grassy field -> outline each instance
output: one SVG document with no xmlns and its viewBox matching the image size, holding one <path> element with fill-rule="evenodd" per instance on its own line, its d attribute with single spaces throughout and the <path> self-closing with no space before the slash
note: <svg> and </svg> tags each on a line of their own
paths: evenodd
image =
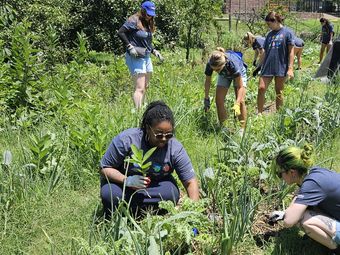
<svg viewBox="0 0 340 255">
<path fill-rule="evenodd" d="M 11 151 L 12 162 L 2 164 L 0 175 L 0 254 L 158 254 L 219 254 L 302 254 L 315 255 L 324 254 L 325 248 L 306 238 L 296 227 L 288 230 L 269 226 L 263 221 L 265 214 L 275 207 L 280 208 L 286 207 L 292 190 L 284 186 L 271 172 L 271 161 L 276 152 L 285 145 L 311 143 L 315 148 L 315 163 L 340 172 L 339 141 L 340 110 L 339 76 L 334 83 L 325 84 L 313 78 L 317 67 L 319 45 L 307 41 L 303 58 L 303 69 L 295 73 L 295 79 L 288 82 L 285 91 L 285 105 L 279 112 L 261 116 L 255 116 L 258 78 L 249 78 L 246 101 L 249 113 L 245 136 L 241 138 L 237 133 L 225 134 L 219 130 L 215 106 L 206 115 L 203 111 L 204 83 L 204 66 L 200 50 L 194 50 L 189 65 L 184 58 L 184 51 L 179 49 L 164 51 L 165 63 L 154 62 L 154 72 L 147 95 L 147 102 L 160 99 L 164 100 L 174 112 L 176 121 L 176 136 L 184 145 L 193 163 L 201 184 L 202 201 L 196 205 L 184 198 L 179 208 L 166 205 L 170 213 L 164 216 L 150 216 L 136 223 L 122 208 L 112 222 L 104 223 L 100 218 L 100 211 L 98 162 L 113 137 L 126 128 L 138 126 L 142 112 L 134 111 L 131 97 L 133 89 L 123 57 L 93 53 L 84 64 L 74 62 L 56 67 L 53 73 L 46 74 L 42 79 L 49 87 L 45 94 L 49 99 L 49 105 L 44 105 L 36 112 L 21 112 L 14 116 L 2 114 L 0 129 L 0 152 Z M 231 128 L 237 130 L 238 124 L 230 114 L 235 96 L 231 92 L 226 101 Z M 216 177 L 210 179 L 203 175 L 206 168 L 213 168 Z M 273 84 L 266 94 L 268 104 L 274 100 Z M 214 221 L 207 219 L 211 213 L 216 213 L 221 219 Z M 245 50 L 245 60 L 251 59 L 252 50 Z M 197 236 L 192 235 L 193 226 L 200 230 Z M 215 95 L 212 87 L 211 96 Z"/>
</svg>

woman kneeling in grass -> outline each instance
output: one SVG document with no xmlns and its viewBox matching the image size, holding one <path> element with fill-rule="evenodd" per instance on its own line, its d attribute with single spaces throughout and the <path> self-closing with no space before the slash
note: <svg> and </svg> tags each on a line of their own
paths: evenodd
<svg viewBox="0 0 340 255">
<path fill-rule="evenodd" d="M 115 211 L 118 205 L 120 200 L 124 199 L 130 202 L 130 208 L 133 214 L 139 214 L 141 211 L 149 208 L 154 209 L 158 209 L 158 203 L 162 200 L 172 201 L 176 204 L 179 200 L 180 192 L 175 179 L 171 174 L 175 171 L 186 190 L 189 197 L 195 201 L 199 199 L 199 194 L 198 183 L 190 159 L 183 146 L 174 136 L 175 128 L 175 123 L 172 111 L 163 101 L 156 101 L 149 104 L 143 116 L 140 128 L 131 128 L 124 131 L 114 137 L 108 149 L 101 160 L 101 195 L 106 217 L 110 218 L 111 213 Z M 126 166 L 125 159 L 134 157 L 131 147 L 133 145 L 143 151 L 143 155 L 152 148 L 157 147 L 145 164 L 150 161 L 146 176 L 142 175 L 139 168 L 134 164 L 130 164 Z M 125 196 L 123 197 L 124 185 L 125 187 Z"/>
<path fill-rule="evenodd" d="M 281 178 L 289 185 L 296 184 L 300 187 L 297 195 L 293 200 L 289 207 L 284 211 L 276 211 L 271 214 L 270 221 L 275 222 L 283 219 L 285 227 L 291 227 L 297 224 L 300 224 L 308 236 L 332 250 L 337 249 L 340 244 L 340 174 L 324 168 L 314 166 L 310 168 L 312 164 L 311 155 L 311 146 L 305 145 L 303 149 L 296 147 L 289 147 L 280 151 L 276 158 L 276 174 Z"/>
</svg>

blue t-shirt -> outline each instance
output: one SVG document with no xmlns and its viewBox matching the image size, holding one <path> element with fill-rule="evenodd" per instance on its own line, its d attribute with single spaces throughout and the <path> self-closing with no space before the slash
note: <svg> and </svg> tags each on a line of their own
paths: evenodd
<svg viewBox="0 0 340 255">
<path fill-rule="evenodd" d="M 227 60 L 223 68 L 218 74 L 228 79 L 233 79 L 241 75 L 243 67 L 246 67 L 242 59 L 236 52 L 232 51 L 228 51 L 224 53 L 227 59 Z M 205 75 L 207 76 L 211 76 L 213 72 L 213 70 L 208 62 L 206 65 L 205 71 Z"/>
<path fill-rule="evenodd" d="M 285 77 L 287 73 L 288 69 L 289 52 L 288 48 L 290 45 L 294 47 L 294 34 L 289 28 L 283 27 L 281 29 L 276 31 L 272 30 L 267 34 L 264 45 L 265 53 L 265 58 L 262 67 L 261 72 L 261 76 L 274 76 Z"/>
<path fill-rule="evenodd" d="M 313 167 L 309 172 L 309 173 L 304 179 L 297 196 L 295 203 L 316 207 L 326 214 L 340 221 L 340 173 L 333 172 L 327 169 L 317 167 Z"/>
<path fill-rule="evenodd" d="M 128 31 L 126 34 L 130 43 L 134 46 L 136 46 L 146 48 L 149 53 L 153 50 L 152 43 L 152 32 L 139 29 L 137 26 L 138 20 L 138 16 L 134 15 L 130 17 L 129 18 L 123 25 Z"/>
<path fill-rule="evenodd" d="M 335 33 L 334 32 L 334 28 L 332 24 L 326 24 L 322 26 L 322 36 L 321 41 L 324 43 L 328 44 L 331 38 L 331 34 Z"/>
<path fill-rule="evenodd" d="M 294 43 L 295 47 L 301 48 L 304 47 L 304 42 L 301 38 L 295 37 L 294 39 Z"/>
<path fill-rule="evenodd" d="M 149 170 L 148 175 L 153 180 L 160 180 L 170 176 L 174 170 L 175 170 L 181 181 L 187 181 L 195 177 L 194 170 L 188 155 L 181 143 L 175 138 L 171 138 L 163 148 L 157 148 L 148 160 L 147 162 L 153 162 Z M 124 161 L 128 156 L 132 157 L 131 145 L 134 144 L 137 148 L 142 149 L 145 154 L 151 147 L 146 141 L 144 131 L 139 128 L 131 128 L 122 132 L 115 137 L 113 139 L 108 149 L 100 162 L 101 168 L 114 168 L 118 170 L 123 174 L 125 174 L 125 165 Z M 128 176 L 137 174 L 141 174 L 137 170 L 133 170 L 138 166 L 131 164 L 127 172 Z"/>
<path fill-rule="evenodd" d="M 255 38 L 255 39 L 252 45 L 253 50 L 259 49 L 263 49 L 264 47 L 265 37 L 258 36 L 256 37 Z"/>
</svg>

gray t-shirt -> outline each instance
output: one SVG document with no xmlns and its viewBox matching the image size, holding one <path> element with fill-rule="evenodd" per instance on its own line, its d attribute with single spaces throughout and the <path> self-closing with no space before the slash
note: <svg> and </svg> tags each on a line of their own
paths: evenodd
<svg viewBox="0 0 340 255">
<path fill-rule="evenodd" d="M 330 42 L 331 36 L 334 32 L 334 28 L 332 24 L 328 23 L 330 24 L 326 24 L 322 26 L 322 33 L 321 42 L 327 44 Z"/>
<path fill-rule="evenodd" d="M 297 37 L 294 38 L 294 43 L 295 47 L 301 48 L 304 47 L 304 42 L 301 38 Z"/>
<path fill-rule="evenodd" d="M 309 172 L 309 173 L 304 179 L 297 196 L 295 203 L 316 207 L 326 214 L 340 221 L 340 173 L 333 172 L 327 169 L 317 167 L 313 167 Z"/>
<path fill-rule="evenodd" d="M 280 28 L 282 29 L 276 31 L 272 30 L 267 34 L 264 45 L 265 53 L 265 58 L 262 67 L 261 72 L 261 76 L 267 76 L 271 77 L 272 76 L 285 77 L 287 73 L 288 69 L 289 52 L 288 48 L 290 45 L 294 47 L 294 35 L 291 30 L 285 27 Z"/>
<path fill-rule="evenodd" d="M 168 142 L 165 147 L 156 149 L 148 160 L 153 163 L 149 169 L 148 175 L 154 180 L 160 180 L 170 176 L 174 170 L 175 170 L 181 181 L 187 181 L 195 177 L 194 170 L 188 155 L 181 143 L 175 138 L 171 138 Z M 125 175 L 124 159 L 132 155 L 131 146 L 133 144 L 145 153 L 152 148 L 145 139 L 144 131 L 139 128 L 131 128 L 122 132 L 115 137 L 113 139 L 109 147 L 103 157 L 100 163 L 101 168 L 115 168 Z M 133 169 L 138 166 L 131 164 L 129 167 L 127 174 L 129 175 L 140 174 L 139 172 Z"/>
<path fill-rule="evenodd" d="M 254 41 L 252 45 L 253 50 L 259 49 L 263 49 L 264 47 L 265 37 L 257 36 L 256 36 Z"/>
<path fill-rule="evenodd" d="M 150 31 L 146 31 L 142 30 L 137 27 L 138 20 L 138 16 L 134 15 L 130 17 L 129 18 L 123 25 L 128 31 L 126 34 L 130 43 L 134 46 L 136 46 L 146 48 L 149 53 L 151 52 L 153 48 L 152 43 L 152 32 Z"/>
<path fill-rule="evenodd" d="M 242 73 L 243 67 L 247 67 L 246 66 L 242 59 L 236 52 L 232 51 L 228 51 L 224 53 L 227 58 L 227 61 L 224 66 L 222 70 L 218 73 L 225 78 L 229 79 L 233 79 L 241 75 Z M 213 70 L 208 62 L 206 65 L 205 71 L 205 75 L 207 76 L 211 76 L 213 72 Z"/>
</svg>

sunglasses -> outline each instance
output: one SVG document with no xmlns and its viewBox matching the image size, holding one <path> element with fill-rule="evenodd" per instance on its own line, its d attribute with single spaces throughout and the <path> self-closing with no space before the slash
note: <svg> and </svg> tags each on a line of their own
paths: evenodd
<svg viewBox="0 0 340 255">
<path fill-rule="evenodd" d="M 151 127 L 150 126 L 150 130 L 151 130 L 153 134 L 156 139 L 161 140 L 164 138 L 167 140 L 171 139 L 174 135 L 172 132 L 166 133 L 157 133 L 157 135 Z"/>
<path fill-rule="evenodd" d="M 268 22 L 274 22 L 277 20 L 274 18 L 265 18 L 265 21 Z"/>
</svg>

